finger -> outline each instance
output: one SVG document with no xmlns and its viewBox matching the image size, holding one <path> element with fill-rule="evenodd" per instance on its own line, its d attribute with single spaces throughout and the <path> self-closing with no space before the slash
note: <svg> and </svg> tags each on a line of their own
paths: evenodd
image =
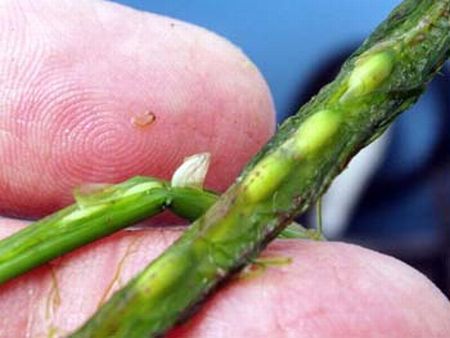
<svg viewBox="0 0 450 338">
<path fill-rule="evenodd" d="M 405 264 L 390 257 L 359 247 L 341 243 L 292 241 L 288 243 L 279 241 L 272 244 L 264 254 L 269 257 L 293 257 L 293 263 L 282 267 L 274 267 L 261 276 L 253 279 L 236 281 L 210 299 L 197 315 L 187 323 L 173 331 L 169 338 L 182 337 L 306 337 L 445 337 L 450 331 L 450 303 L 434 285 L 422 275 Z"/>
<path fill-rule="evenodd" d="M 270 245 L 263 255 L 270 257 L 290 257 L 293 261 L 289 265 L 269 267 L 264 273 L 251 277 L 235 279 L 208 301 L 195 317 L 172 332 L 169 337 L 298 337 L 443 337 L 450 328 L 450 305 L 443 295 L 426 279 L 417 272 L 396 260 L 355 246 L 336 243 L 322 243 L 299 241 L 279 241 Z M 0 288 L 0 337 L 37 337 L 50 335 L 65 336 L 84 322 L 114 291 L 123 285 L 179 235 L 178 231 L 167 229 L 151 229 L 137 232 L 122 232 L 77 251 L 8 283 Z"/>
<path fill-rule="evenodd" d="M 207 182 L 209 188 L 221 190 L 228 186 L 244 164 L 270 136 L 274 127 L 273 105 L 266 85 L 258 71 L 240 51 L 224 40 L 205 30 L 176 20 L 132 10 L 109 2 L 69 0 L 59 1 L 56 7 L 54 1 L 8 0 L 0 3 L 0 130 L 0 214 L 37 217 L 66 205 L 70 200 L 73 186 L 88 182 L 116 182 L 137 174 L 168 178 L 185 156 L 206 151 L 212 152 L 212 163 Z"/>
</svg>

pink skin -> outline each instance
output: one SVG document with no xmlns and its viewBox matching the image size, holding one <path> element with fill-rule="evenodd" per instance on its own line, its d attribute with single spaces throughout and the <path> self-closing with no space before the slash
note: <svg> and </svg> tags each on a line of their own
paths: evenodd
<svg viewBox="0 0 450 338">
<path fill-rule="evenodd" d="M 200 28 L 168 18 L 138 12 L 114 4 L 94 1 L 59 1 L 57 7 L 53 1 L 10 1 L 0 3 L 0 77 L 3 90 L 0 94 L 1 109 L 0 124 L 1 163 L 0 182 L 0 213 L 32 217 L 40 216 L 61 207 L 71 201 L 71 190 L 73 186 L 88 182 L 117 182 L 139 173 L 167 178 L 186 156 L 205 151 L 212 152 L 212 164 L 207 186 L 221 191 L 230 184 L 243 165 L 268 138 L 274 129 L 273 108 L 268 89 L 256 68 L 246 57 L 228 42 Z M 151 115 L 156 119 L 149 124 Z"/>
<path fill-rule="evenodd" d="M 30 1 L 5 0 L 0 3 L 0 164 L 0 210 L 5 216 L 38 217 L 69 203 L 71 190 L 77 184 L 88 182 L 115 182 L 140 173 L 168 178 L 186 155 L 209 150 L 214 158 L 207 186 L 224 190 L 243 165 L 268 138 L 274 130 L 273 106 L 267 87 L 255 67 L 233 46 L 209 32 L 175 20 L 138 12 L 107 2 L 74 0 L 68 1 Z M 317 243 L 301 241 L 275 241 L 263 254 L 270 257 L 291 257 L 294 263 L 269 268 L 262 274 L 235 279 L 211 298 L 193 319 L 171 332 L 170 337 L 446 337 L 450 331 L 450 306 L 448 300 L 422 275 L 396 260 L 355 246 L 336 243 Z M 130 232 L 124 231 L 69 254 L 0 287 L 0 337 L 26 337 L 63 336 L 84 322 L 109 295 L 143 267 L 180 234 L 179 230 L 165 228 Z M 0 222 L 0 237 L 4 237 L 26 225 L 25 221 L 2 218 Z M 151 111 L 157 119 L 148 125 L 151 117 Z"/>
</svg>

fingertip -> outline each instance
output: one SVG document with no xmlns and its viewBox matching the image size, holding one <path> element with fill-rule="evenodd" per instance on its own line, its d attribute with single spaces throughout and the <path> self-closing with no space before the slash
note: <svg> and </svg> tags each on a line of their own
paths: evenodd
<svg viewBox="0 0 450 338">
<path fill-rule="evenodd" d="M 288 257 L 292 259 L 292 264 L 269 266 L 262 273 L 235 280 L 207 301 L 202 310 L 190 320 L 173 331 L 168 337 L 205 337 L 217 335 L 219 331 L 226 332 L 226 336 L 241 336 L 250 334 L 254 336 L 337 337 L 444 337 L 450 329 L 450 304 L 443 294 L 424 276 L 405 264 L 395 259 L 357 246 L 339 243 L 313 242 L 294 240 L 285 240 L 272 243 L 263 255 L 270 258 Z"/>
<path fill-rule="evenodd" d="M 0 211 L 9 215 L 35 217 L 51 212 L 71 202 L 71 189 L 80 184 L 94 182 L 114 183 L 135 175 L 148 175 L 168 179 L 185 156 L 207 151 L 212 154 L 211 168 L 206 182 L 209 189 L 223 190 L 230 184 L 243 166 L 272 134 L 275 124 L 273 103 L 267 85 L 259 72 L 240 50 L 216 35 L 189 24 L 153 14 L 137 12 L 119 5 L 101 1 L 86 2 L 64 1 L 55 9 L 51 0 L 32 4 L 22 0 L 21 7 L 34 9 L 26 12 L 30 20 L 19 20 L 14 34 L 5 32 L 0 42 L 1 52 L 12 57 L 5 69 L 5 87 L 12 93 L 3 118 L 5 138 L 0 136 L 0 160 L 3 164 L 0 174 Z M 18 12 L 16 7 L 6 8 L 3 21 L 13 21 Z M 28 46 L 12 49 L 9 39 L 18 39 L 16 46 Z M 22 76 L 15 76 L 17 68 L 24 70 Z M 74 9 L 79 15 L 73 17 Z"/>
</svg>

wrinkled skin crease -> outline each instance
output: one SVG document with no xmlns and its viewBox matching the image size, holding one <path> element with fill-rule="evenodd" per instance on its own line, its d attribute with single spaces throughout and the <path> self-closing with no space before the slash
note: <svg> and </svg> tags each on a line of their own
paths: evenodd
<svg viewBox="0 0 450 338">
<path fill-rule="evenodd" d="M 206 186 L 221 191 L 229 185 L 247 160 L 267 141 L 274 129 L 274 109 L 267 86 L 258 71 L 241 52 L 224 40 L 204 30 L 175 20 L 138 12 L 108 2 L 64 0 L 55 5 L 52 1 L 4 0 L 0 5 L 0 76 L 2 84 L 0 91 L 0 202 L 0 238 L 4 237 L 29 224 L 19 219 L 40 217 L 72 202 L 71 189 L 78 184 L 93 182 L 116 182 L 138 174 L 168 178 L 185 156 L 207 151 L 212 153 L 212 163 Z M 450 330 L 450 306 L 448 300 L 422 275 L 396 260 L 368 250 L 346 244 L 285 240 L 272 243 L 263 255 L 269 257 L 288 257 L 292 264 L 270 266 L 262 273 L 249 278 L 235 278 L 211 298 L 193 318 L 170 333 L 170 337 L 239 337 L 249 335 L 257 337 L 377 337 L 445 337 Z M 0 287 L 0 337 L 62 337 L 77 328 L 113 293 L 179 236 L 181 230 L 167 227 L 134 231 L 123 231 L 55 260 Z M 168 218 L 162 218 L 159 223 L 174 224 Z"/>
</svg>

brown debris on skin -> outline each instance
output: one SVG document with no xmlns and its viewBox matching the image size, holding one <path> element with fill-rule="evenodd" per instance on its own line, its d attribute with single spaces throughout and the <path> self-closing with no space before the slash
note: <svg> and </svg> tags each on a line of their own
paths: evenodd
<svg viewBox="0 0 450 338">
<path fill-rule="evenodd" d="M 148 127 L 153 124 L 156 120 L 156 116 L 155 115 L 152 111 L 148 110 L 141 114 L 133 116 L 131 120 L 132 125 L 136 127 L 136 128 L 140 128 L 143 129 Z"/>
</svg>

